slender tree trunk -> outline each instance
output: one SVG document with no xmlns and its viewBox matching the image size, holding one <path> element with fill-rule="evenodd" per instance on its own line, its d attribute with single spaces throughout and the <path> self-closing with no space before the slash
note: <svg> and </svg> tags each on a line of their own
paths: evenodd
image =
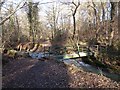
<svg viewBox="0 0 120 90">
<path fill-rule="evenodd" d="M 118 3 L 118 32 L 119 36 L 118 34 L 119 37 L 119 41 L 120 39 L 120 0 Z"/>
<path fill-rule="evenodd" d="M 93 1 L 93 0 L 92 1 L 93 6 L 90 6 L 93 8 L 94 12 L 94 19 L 93 17 L 94 28 L 96 31 L 95 37 L 96 41 L 98 38 L 98 34 L 99 30 L 97 28 L 97 22 L 98 24 L 97 20 L 98 22 L 97 17 L 98 19 L 97 13 L 96 6 L 94 2 Z"/>
<path fill-rule="evenodd" d="M 102 21 L 106 20 L 105 19 L 105 12 L 104 7 L 102 2 L 101 1 L 102 13 Z"/>
<path fill-rule="evenodd" d="M 16 14 L 16 19 L 17 29 L 18 41 L 19 43 L 20 39 L 20 30 L 19 23 L 17 15 Z"/>
<path fill-rule="evenodd" d="M 73 39 L 75 38 L 76 30 L 76 18 L 75 17 L 78 7 L 79 9 L 80 3 L 79 1 L 77 6 L 74 2 L 72 2 L 75 6 L 75 8 L 72 15 L 73 17 L 73 26 L 74 28 L 72 40 Z"/>
<path fill-rule="evenodd" d="M 114 20 L 115 15 L 117 14 L 116 9 L 117 2 L 111 2 L 111 20 Z"/>
<path fill-rule="evenodd" d="M 3 43 L 4 39 L 4 31 L 3 30 L 4 24 L 2 25 L 0 25 L 0 43 L 1 43 L 0 47 L 2 47 L 3 49 L 4 45 Z M 2 17 L 0 17 L 0 20 L 2 20 Z"/>
<path fill-rule="evenodd" d="M 76 22 L 74 14 L 73 17 L 73 24 L 74 28 L 73 35 L 73 40 L 75 38 L 76 30 Z"/>
</svg>

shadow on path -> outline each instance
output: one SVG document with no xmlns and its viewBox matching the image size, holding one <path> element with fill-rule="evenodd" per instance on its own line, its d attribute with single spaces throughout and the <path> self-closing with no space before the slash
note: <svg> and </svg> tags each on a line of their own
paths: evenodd
<svg viewBox="0 0 120 90">
<path fill-rule="evenodd" d="M 68 83 L 69 77 L 67 69 L 65 65 L 61 63 L 57 63 L 55 60 L 49 59 L 51 60 L 41 61 L 35 59 L 27 58 L 25 59 L 21 59 L 8 64 L 7 66 L 3 68 L 3 78 L 2 76 L 3 82 L 3 88 L 19 88 L 17 87 L 24 88 L 46 88 L 63 87 L 68 87 Z"/>
</svg>

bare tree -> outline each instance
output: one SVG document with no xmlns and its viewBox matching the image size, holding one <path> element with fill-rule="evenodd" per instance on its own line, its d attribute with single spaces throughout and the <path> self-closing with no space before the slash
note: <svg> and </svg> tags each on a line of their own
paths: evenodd
<svg viewBox="0 0 120 90">
<path fill-rule="evenodd" d="M 36 37 L 37 37 L 38 25 L 38 6 L 39 2 L 35 3 L 31 2 L 28 2 L 27 6 L 28 4 L 28 10 L 27 15 L 29 23 L 29 37 L 30 41 L 34 42 Z"/>
<path fill-rule="evenodd" d="M 72 3 L 75 7 L 75 9 L 71 11 L 73 11 L 72 15 L 73 17 L 73 28 L 74 26 L 73 37 L 72 38 L 74 39 L 76 32 L 76 20 L 75 16 L 78 8 L 79 8 L 80 4 L 80 1 L 78 1 L 78 4 L 74 4 L 76 3 L 72 1 Z"/>
<path fill-rule="evenodd" d="M 48 11 L 46 11 L 47 16 L 46 16 L 48 23 L 48 24 L 51 28 L 52 36 L 53 39 L 56 34 L 58 26 L 58 22 L 59 14 L 61 10 L 59 10 L 59 6 L 57 4 L 53 3 L 52 7 L 49 7 Z"/>
</svg>

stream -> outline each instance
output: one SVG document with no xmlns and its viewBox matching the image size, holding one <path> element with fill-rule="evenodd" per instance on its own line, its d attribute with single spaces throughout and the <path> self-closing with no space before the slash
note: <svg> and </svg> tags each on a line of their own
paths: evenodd
<svg viewBox="0 0 120 90">
<path fill-rule="evenodd" d="M 42 57 L 47 57 L 51 56 L 55 58 L 56 58 L 56 60 L 63 62 L 68 65 L 72 65 L 72 64 L 78 68 L 83 69 L 85 71 L 90 72 L 101 75 L 105 76 L 109 78 L 118 82 L 120 82 L 120 75 L 118 74 L 112 73 L 105 71 L 104 72 L 101 68 L 97 67 L 84 63 L 81 59 L 82 58 L 72 59 L 68 59 L 70 58 L 64 59 L 64 56 L 66 55 L 55 55 L 47 53 L 46 54 L 42 53 L 38 53 L 34 52 L 35 53 L 29 53 L 29 54 L 32 58 L 39 59 L 44 58 Z"/>
</svg>

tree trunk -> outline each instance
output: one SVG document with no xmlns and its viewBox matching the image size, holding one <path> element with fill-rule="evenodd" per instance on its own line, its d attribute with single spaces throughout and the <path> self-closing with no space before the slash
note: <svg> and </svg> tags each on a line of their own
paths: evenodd
<svg viewBox="0 0 120 90">
<path fill-rule="evenodd" d="M 20 30 L 19 23 L 17 15 L 16 14 L 16 19 L 17 29 L 18 41 L 19 43 L 20 39 Z"/>
<path fill-rule="evenodd" d="M 75 17 L 78 7 L 79 9 L 80 3 L 78 0 L 78 4 L 75 4 L 73 1 L 72 3 L 75 7 L 75 8 L 72 15 L 73 17 L 73 26 L 74 28 L 72 40 L 73 39 L 75 38 L 76 30 L 76 22 Z"/>
<path fill-rule="evenodd" d="M 101 1 L 102 13 L 102 21 L 106 20 L 105 19 L 105 12 L 104 7 L 102 2 Z"/>
<path fill-rule="evenodd" d="M 119 36 L 118 34 L 119 37 L 119 41 L 120 39 L 120 0 L 118 3 L 118 32 Z"/>
<path fill-rule="evenodd" d="M 115 16 L 117 15 L 117 10 L 116 5 L 117 7 L 117 2 L 110 2 L 111 4 L 111 21 L 114 21 Z M 111 46 L 113 41 L 114 35 L 114 33 L 113 28 L 115 27 L 110 27 L 110 35 L 109 42 L 109 46 Z"/>
<path fill-rule="evenodd" d="M 76 30 L 76 25 L 75 16 L 73 14 L 73 24 L 74 28 L 73 35 L 73 40 L 75 38 Z"/>
<path fill-rule="evenodd" d="M 111 2 L 111 14 L 110 12 L 111 16 L 111 20 L 114 20 L 114 18 L 117 13 L 117 8 L 116 10 L 117 2 Z"/>
</svg>

